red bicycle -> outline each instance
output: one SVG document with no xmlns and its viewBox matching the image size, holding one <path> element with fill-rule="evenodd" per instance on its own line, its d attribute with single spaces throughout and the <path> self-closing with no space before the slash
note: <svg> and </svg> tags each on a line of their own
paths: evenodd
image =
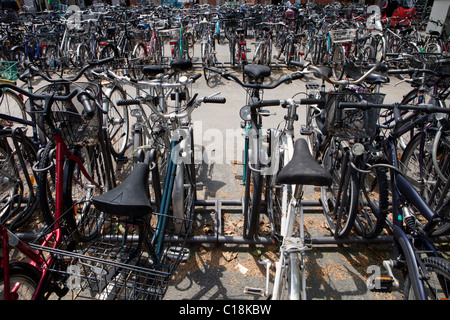
<svg viewBox="0 0 450 320">
<path fill-rule="evenodd" d="M 2 225 L 0 227 L 1 248 L 0 267 L 0 298 L 5 300 L 26 299 L 47 299 L 55 292 L 60 298 L 67 293 L 70 286 L 70 276 L 66 276 L 50 271 L 56 269 L 67 269 L 63 255 L 45 253 L 52 250 L 70 250 L 77 241 L 83 241 L 96 236 L 103 224 L 103 214 L 94 208 L 91 201 L 92 197 L 108 190 L 111 185 L 110 169 L 106 160 L 108 153 L 102 131 L 98 99 L 98 87 L 90 83 L 86 84 L 67 82 L 50 84 L 39 94 L 34 94 L 10 84 L 0 84 L 0 89 L 9 88 L 33 100 L 35 104 L 41 103 L 37 112 L 41 113 L 38 123 L 55 146 L 55 161 L 47 168 L 40 168 L 36 165 L 34 169 L 41 172 L 55 165 L 55 189 L 54 224 L 38 234 L 34 242 L 27 244 Z M 11 248 L 15 248 L 31 262 L 11 261 L 9 254 Z M 71 240 L 66 242 L 66 238 Z"/>
</svg>

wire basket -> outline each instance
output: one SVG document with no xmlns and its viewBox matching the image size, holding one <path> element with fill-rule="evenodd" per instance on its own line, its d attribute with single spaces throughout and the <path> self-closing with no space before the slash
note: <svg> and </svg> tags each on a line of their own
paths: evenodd
<svg viewBox="0 0 450 320">
<path fill-rule="evenodd" d="M 168 288 L 172 276 L 181 261 L 186 260 L 189 256 L 189 252 L 185 247 L 185 242 L 192 226 L 192 219 L 178 219 L 172 216 L 167 216 L 167 226 L 164 231 L 164 241 L 159 254 L 150 249 L 158 233 L 157 222 L 162 216 L 158 214 L 138 218 L 107 215 L 103 224 L 101 233 L 93 242 L 73 244 L 75 239 L 68 235 L 60 246 L 53 248 L 42 245 L 39 239 L 30 244 L 32 248 L 37 249 L 43 257 L 53 257 L 54 263 L 44 266 L 58 282 L 60 286 L 69 288 L 74 299 L 117 300 L 159 300 L 163 298 Z M 186 228 L 182 231 L 176 228 L 182 222 Z M 64 222 L 60 226 L 64 230 Z"/>
<path fill-rule="evenodd" d="M 339 29 L 337 30 L 330 30 L 329 33 L 331 40 L 333 43 L 342 42 L 347 42 L 351 41 L 355 38 L 356 34 L 356 29 Z"/>
<path fill-rule="evenodd" d="M 54 101 L 51 107 L 51 120 L 54 126 L 60 130 L 64 140 L 69 146 L 82 145 L 92 145 L 97 143 L 101 125 L 99 112 L 98 108 L 94 108 L 94 115 L 89 119 L 84 116 L 84 108 L 81 102 L 80 103 L 76 96 L 70 101 Z M 47 85 L 37 90 L 34 94 L 43 95 L 56 95 L 65 96 L 69 94 L 78 87 L 84 90 L 94 98 L 98 98 L 99 89 L 97 85 L 90 83 L 84 83 L 79 82 L 75 83 L 69 83 L 53 84 Z M 27 112 L 31 114 L 36 114 L 38 125 L 48 138 L 52 140 L 53 136 L 47 121 L 45 121 L 43 116 L 44 110 L 44 101 L 38 101 L 34 100 L 32 105 L 29 99 L 25 105 Z"/>
<path fill-rule="evenodd" d="M 18 62 L 12 61 L 0 61 L 0 78 L 12 81 L 16 81 L 18 78 L 18 72 L 17 65 L 18 67 Z"/>
<path fill-rule="evenodd" d="M 366 93 L 359 93 L 348 91 L 349 92 L 344 91 L 342 92 L 331 92 L 325 93 L 326 97 L 325 111 L 326 115 L 325 124 L 325 130 L 329 133 L 335 136 L 346 139 L 369 139 L 374 137 L 377 133 L 377 124 L 380 112 L 380 108 L 373 108 L 364 110 L 353 108 L 348 108 L 342 109 L 338 107 L 339 103 L 344 102 L 355 102 L 366 101 L 370 103 L 382 104 L 384 100 L 385 94 L 378 93 L 374 94 Z"/>
</svg>

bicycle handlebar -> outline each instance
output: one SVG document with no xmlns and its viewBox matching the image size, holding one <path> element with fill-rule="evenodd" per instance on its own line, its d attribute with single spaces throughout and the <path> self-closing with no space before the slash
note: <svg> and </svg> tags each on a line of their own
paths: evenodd
<svg viewBox="0 0 450 320">
<path fill-rule="evenodd" d="M 24 62 L 24 65 L 27 70 L 18 78 L 25 82 L 28 77 L 33 77 L 37 75 L 41 77 L 46 81 L 52 83 L 70 82 L 74 82 L 80 79 L 85 72 L 87 70 L 93 67 L 108 63 L 114 60 L 114 57 L 110 57 L 102 60 L 88 62 L 88 64 L 81 69 L 78 74 L 71 78 L 63 79 L 65 78 L 51 79 L 43 74 L 39 68 L 31 62 L 27 61 Z"/>
<path fill-rule="evenodd" d="M 232 80 L 239 84 L 241 86 L 245 88 L 256 89 L 273 89 L 277 87 L 283 83 L 286 82 L 299 79 L 303 77 L 304 73 L 300 72 L 294 72 L 294 73 L 279 80 L 279 81 L 272 85 L 254 84 L 248 84 L 244 83 L 237 77 L 233 74 L 226 71 L 223 71 L 219 69 L 207 67 L 206 69 L 210 70 L 219 74 L 224 78 L 227 80 Z"/>
<path fill-rule="evenodd" d="M 53 101 L 71 101 L 76 95 L 79 102 L 83 105 L 84 111 L 84 116 L 88 117 L 92 117 L 94 114 L 94 108 L 90 100 L 90 94 L 81 88 L 78 87 L 76 88 L 66 96 L 61 96 L 50 94 L 43 94 L 43 95 L 32 93 L 17 86 L 9 83 L 0 83 L 0 90 L 4 88 L 8 88 L 17 92 L 31 99 L 36 100 L 44 100 L 45 104 L 44 113 L 47 113 L 50 106 Z"/>
<path fill-rule="evenodd" d="M 342 109 L 347 108 L 355 108 L 365 110 L 373 108 L 380 108 L 392 110 L 403 110 L 416 111 L 426 113 L 443 113 L 450 114 L 450 108 L 446 108 L 436 107 L 435 105 L 431 104 L 406 105 L 402 105 L 397 103 L 391 104 L 380 104 L 370 103 L 366 101 L 360 102 L 343 102 L 339 103 L 338 108 Z"/>
</svg>

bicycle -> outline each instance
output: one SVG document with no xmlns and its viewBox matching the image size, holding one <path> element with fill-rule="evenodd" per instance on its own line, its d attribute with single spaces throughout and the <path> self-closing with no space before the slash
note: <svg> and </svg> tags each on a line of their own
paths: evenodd
<svg viewBox="0 0 450 320">
<path fill-rule="evenodd" d="M 271 101 L 273 106 L 277 103 L 287 109 L 285 128 L 274 139 L 280 143 L 271 143 L 271 165 L 274 166 L 272 175 L 266 178 L 266 200 L 267 210 L 271 219 L 273 232 L 272 236 L 280 249 L 278 260 L 275 264 L 275 278 L 273 288 L 270 295 L 267 282 L 265 291 L 258 289 L 246 287 L 244 292 L 269 296 L 274 300 L 286 299 L 293 300 L 306 300 L 306 252 L 311 246 L 305 240 L 304 230 L 302 196 L 303 198 L 303 185 L 325 186 L 331 184 L 333 177 L 312 157 L 306 140 L 302 138 L 297 139 L 294 144 L 293 129 L 293 123 L 296 119 L 296 109 L 301 104 L 317 103 L 317 99 L 302 99 L 298 101 L 290 99 L 285 101 Z M 271 133 L 271 142 L 276 133 L 274 129 Z M 265 268 L 269 269 L 272 264 L 268 263 Z"/>
<path fill-rule="evenodd" d="M 376 73 L 377 69 L 385 67 L 378 64 L 361 74 L 361 69 L 352 76 L 357 80 L 331 80 L 331 68 L 297 64 L 299 67 L 306 68 L 325 81 L 338 87 L 334 91 L 326 92 L 320 92 L 321 99 L 317 100 L 318 107 L 309 109 L 308 114 L 307 125 L 303 131 L 308 137 L 311 152 L 333 176 L 333 182 L 331 187 L 321 187 L 321 199 L 327 224 L 336 239 L 346 237 L 354 225 L 357 232 L 366 237 L 375 237 L 383 228 L 379 225 L 374 226 L 370 222 L 370 217 L 386 211 L 388 206 L 387 189 L 379 187 L 387 180 L 381 171 L 377 172 L 377 176 L 372 177 L 375 183 L 370 184 L 368 180 L 361 180 L 350 165 L 347 157 L 352 157 L 351 149 L 355 145 L 363 145 L 370 150 L 374 149 L 374 138 L 377 133 L 377 123 L 378 115 L 375 110 L 372 114 L 344 113 L 339 113 L 335 106 L 340 101 L 359 101 L 367 99 L 371 101 L 383 101 L 384 95 L 379 92 L 379 85 L 387 81 L 387 77 Z M 360 87 L 351 89 L 350 85 L 356 86 L 366 81 L 375 87 L 375 92 L 371 93 Z M 360 165 L 377 159 L 371 159 L 368 154 L 360 153 L 356 163 Z M 372 192 L 375 189 L 380 191 L 374 201 Z"/>
<path fill-rule="evenodd" d="M 143 41 L 137 43 L 134 48 L 131 55 L 131 59 L 133 66 L 133 78 L 140 80 L 144 77 L 141 70 L 146 63 L 148 64 L 161 65 L 164 54 L 163 53 L 164 47 L 156 27 L 156 23 L 150 23 L 151 32 L 150 39 Z"/>
<path fill-rule="evenodd" d="M 131 266 L 128 262 L 132 260 L 128 258 L 126 268 L 122 261 L 120 273 L 118 268 L 111 268 L 114 275 L 110 279 L 124 279 L 123 272 L 133 273 L 131 277 L 127 276 L 126 279 L 139 279 L 133 288 L 128 288 L 132 293 L 132 298 L 163 298 L 171 275 L 181 261 L 187 259 L 189 251 L 185 246 L 185 242 L 190 233 L 193 219 L 193 207 L 195 203 L 195 175 L 193 159 L 193 153 L 192 128 L 179 125 L 186 118 L 202 103 L 225 103 L 225 99 L 221 98 L 205 97 L 197 100 L 196 95 L 186 103 L 186 108 L 182 111 L 163 113 L 155 104 L 152 95 L 146 95 L 136 99 L 119 101 L 119 105 L 147 105 L 161 121 L 170 121 L 173 126 L 170 149 L 164 182 L 164 189 L 160 201 L 158 195 L 160 191 L 160 175 L 158 164 L 158 158 L 157 147 L 144 144 L 136 147 L 145 154 L 144 161 L 139 156 L 134 163 L 133 171 L 122 184 L 99 197 L 94 198 L 94 204 L 101 210 L 110 214 L 149 221 L 146 229 L 140 229 L 138 237 L 138 247 L 135 254 L 138 261 L 142 255 L 146 260 L 144 265 Z M 105 293 L 123 298 L 122 288 L 128 286 L 114 280 L 108 284 L 103 286 Z M 171 88 L 187 85 L 198 79 L 199 75 L 182 80 L 178 83 L 155 83 Z M 148 173 L 152 171 L 152 185 L 155 195 L 155 208 L 150 202 L 150 192 L 148 188 Z M 114 261 L 103 259 L 94 261 L 109 272 L 108 264 L 114 265 Z M 151 86 L 152 82 L 140 81 L 139 86 Z M 146 244 L 147 251 L 141 251 L 140 244 Z M 154 212 L 149 219 L 148 215 L 153 208 Z M 88 275 L 80 274 L 83 280 L 85 276 L 89 280 Z M 169 211 L 172 202 L 172 212 Z M 140 190 L 137 195 L 135 190 Z M 121 236 L 118 241 L 123 241 Z M 175 241 L 178 245 L 174 246 Z"/>
<path fill-rule="evenodd" d="M 64 280 L 56 276 L 49 270 L 50 266 L 61 268 L 65 265 L 62 257 L 42 255 L 42 251 L 35 251 L 39 248 L 56 248 L 61 245 L 65 232 L 65 225 L 70 219 L 63 218 L 64 214 L 62 208 L 64 202 L 62 193 L 64 189 L 61 175 L 58 175 L 60 188 L 56 189 L 57 203 L 61 206 L 56 208 L 55 223 L 51 232 L 47 233 L 42 232 L 39 237 L 42 241 L 38 247 L 31 244 L 27 245 L 16 236 L 3 225 L 0 226 L 2 242 L 1 269 L 2 299 L 18 299 L 22 294 L 27 294 L 29 299 L 46 299 L 53 293 L 57 293 L 61 297 L 67 293 Z M 55 102 L 62 102 L 69 106 L 74 106 L 75 99 L 80 102 L 80 112 L 84 112 L 87 118 L 92 117 L 94 110 L 90 94 L 85 90 L 79 87 L 62 96 L 54 94 L 42 95 L 32 93 L 10 84 L 0 84 L 0 88 L 8 88 L 26 96 L 36 101 L 43 101 L 45 113 L 48 124 L 52 124 L 49 118 L 50 109 Z M 31 260 L 28 262 L 10 262 L 9 257 L 10 246 L 18 250 Z M 55 129 L 54 136 L 61 146 L 66 146 L 61 134 Z M 62 174 L 63 160 L 57 163 L 58 168 L 57 172 Z M 80 120 L 84 117 L 81 113 L 73 113 L 74 117 Z M 72 160 L 79 158 L 71 154 Z M 61 149 L 58 153 L 62 155 Z"/>
<path fill-rule="evenodd" d="M 448 299 L 449 293 L 450 273 L 449 275 L 450 262 L 444 258 L 429 237 L 439 221 L 447 220 L 445 213 L 450 205 L 448 198 L 443 210 L 433 211 L 420 196 L 400 169 L 397 148 L 397 138 L 410 129 L 409 124 L 404 122 L 401 115 L 401 110 L 409 110 L 428 114 L 435 113 L 442 113 L 449 114 L 450 110 L 424 104 L 414 106 L 396 104 L 390 105 L 364 102 L 356 103 L 350 103 L 342 102 L 338 108 L 355 108 L 368 111 L 372 108 L 381 108 L 393 110 L 396 122 L 394 128 L 382 143 L 387 163 L 379 163 L 356 169 L 363 174 L 369 174 L 373 170 L 379 168 L 387 168 L 390 172 L 390 188 L 392 195 L 392 230 L 394 242 L 394 259 L 382 261 L 388 273 L 387 277 L 375 274 L 369 278 L 368 283 L 371 290 L 385 292 L 391 290 L 393 286 L 398 287 L 400 282 L 394 277 L 392 269 L 397 268 L 403 271 L 406 276 L 404 290 L 406 299 Z M 413 207 L 419 210 L 426 223 L 419 223 L 412 211 Z"/>
<path fill-rule="evenodd" d="M 257 237 L 257 232 L 259 217 L 261 210 L 262 189 L 264 184 L 264 177 L 266 172 L 270 171 L 270 164 L 267 158 L 262 158 L 268 154 L 263 155 L 267 150 L 262 149 L 262 142 L 265 138 L 263 134 L 262 123 L 262 116 L 271 114 L 261 108 L 267 106 L 272 106 L 274 102 L 270 100 L 266 101 L 262 99 L 264 89 L 273 89 L 284 83 L 304 77 L 299 73 L 294 73 L 281 79 L 272 85 L 263 85 L 264 79 L 270 76 L 270 69 L 268 66 L 256 65 L 248 65 L 244 67 L 244 75 L 250 79 L 249 83 L 244 83 L 231 73 L 211 68 L 211 70 L 219 74 L 225 79 L 234 81 L 247 90 L 246 105 L 241 108 L 240 112 L 240 116 L 244 123 L 243 127 L 245 130 L 245 141 L 243 165 L 243 182 L 245 189 L 243 203 L 244 229 L 243 233 L 245 238 L 250 239 Z M 277 101 L 275 105 L 280 105 Z"/>
</svg>

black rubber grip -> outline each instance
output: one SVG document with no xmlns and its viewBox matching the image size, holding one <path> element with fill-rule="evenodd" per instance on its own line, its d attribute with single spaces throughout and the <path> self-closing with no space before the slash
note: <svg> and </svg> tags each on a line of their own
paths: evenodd
<svg viewBox="0 0 450 320">
<path fill-rule="evenodd" d="M 301 105 L 316 105 L 314 104 L 320 105 L 325 103 L 325 100 L 323 99 L 305 98 L 306 99 L 301 99 L 300 102 Z"/>
<path fill-rule="evenodd" d="M 195 74 L 192 78 L 193 80 L 193 82 L 194 82 L 201 77 L 202 74 L 200 73 Z"/>
<path fill-rule="evenodd" d="M 226 98 L 222 97 L 205 97 L 203 100 L 204 103 L 213 103 L 222 104 L 226 103 Z"/>
<path fill-rule="evenodd" d="M 409 69 L 397 69 L 395 70 L 388 70 L 388 74 L 406 74 L 411 73 L 411 70 Z"/>
<path fill-rule="evenodd" d="M 127 100 L 119 100 L 117 101 L 117 105 L 121 106 L 126 105 L 140 105 L 140 100 L 138 99 L 129 99 Z"/>
<path fill-rule="evenodd" d="M 297 66 L 303 68 L 304 68 L 304 66 L 303 62 L 291 61 L 290 60 L 290 64 L 295 65 L 293 66 Z"/>
<path fill-rule="evenodd" d="M 276 106 L 280 105 L 280 100 L 263 100 L 265 101 L 261 101 L 256 104 L 256 105 L 263 106 Z"/>
</svg>

